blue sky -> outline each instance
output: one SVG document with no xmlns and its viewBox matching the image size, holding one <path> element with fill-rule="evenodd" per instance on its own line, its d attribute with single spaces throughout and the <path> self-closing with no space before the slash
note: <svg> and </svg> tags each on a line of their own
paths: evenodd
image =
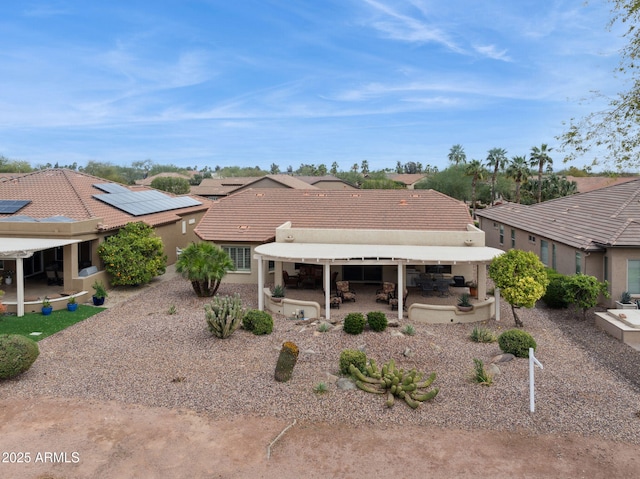
<svg viewBox="0 0 640 479">
<path fill-rule="evenodd" d="M 558 146 L 555 137 L 563 131 L 563 123 L 599 106 L 579 103 L 592 89 L 611 95 L 623 89 L 613 74 L 623 42 L 619 30 L 607 31 L 611 5 L 605 1 L 541 0 L 317 0 L 85 1 L 2 2 L 0 6 L 0 155 L 34 164 L 98 161 L 126 165 L 151 158 L 155 163 L 185 166 L 280 166 L 337 163 L 343 171 L 366 159 L 373 170 L 413 161 L 445 168 L 451 145 L 462 144 L 469 159 L 485 159 L 489 148 L 505 148 L 510 156 L 528 154 L 532 146 Z M 554 153 L 554 165 L 562 167 L 562 155 Z M 581 158 L 575 166 L 591 163 L 591 158 Z"/>
</svg>

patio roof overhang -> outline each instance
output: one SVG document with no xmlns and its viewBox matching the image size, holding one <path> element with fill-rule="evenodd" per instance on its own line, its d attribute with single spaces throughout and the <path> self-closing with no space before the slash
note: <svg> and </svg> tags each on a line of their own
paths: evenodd
<svg viewBox="0 0 640 479">
<path fill-rule="evenodd" d="M 45 238 L 11 238 L 3 237 L 0 242 L 0 259 L 7 259 L 29 258 L 37 251 L 59 247 L 80 242 L 80 240 Z"/>
<path fill-rule="evenodd" d="M 392 263 L 403 262 L 409 264 L 458 264 L 462 263 L 473 264 L 489 263 L 496 257 L 504 253 L 504 251 L 489 247 L 457 246 L 384 245 L 352 244 L 299 243 L 274 242 L 257 246 L 255 250 L 255 255 L 260 255 L 262 259 L 289 262 L 361 262 Z"/>
</svg>

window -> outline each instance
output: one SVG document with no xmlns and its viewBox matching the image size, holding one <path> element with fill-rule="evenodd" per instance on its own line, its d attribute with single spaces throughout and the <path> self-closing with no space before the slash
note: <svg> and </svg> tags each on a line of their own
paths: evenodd
<svg viewBox="0 0 640 479">
<path fill-rule="evenodd" d="M 557 271 L 557 248 L 556 244 L 552 244 L 552 268 Z"/>
<path fill-rule="evenodd" d="M 499 227 L 499 242 L 501 245 L 504 244 L 504 227 L 505 226 L 501 225 Z"/>
<path fill-rule="evenodd" d="M 628 282 L 627 287 L 627 291 L 632 294 L 640 294 L 640 260 L 628 260 L 627 270 L 627 280 Z"/>
<path fill-rule="evenodd" d="M 536 237 L 533 235 L 529 235 L 528 238 L 529 242 L 534 243 L 536 242 Z"/>
<path fill-rule="evenodd" d="M 603 261 L 603 275 L 604 281 L 608 281 L 609 279 L 609 274 L 608 270 L 609 268 L 608 261 L 608 257 L 606 256 L 604 256 Z"/>
<path fill-rule="evenodd" d="M 548 266 L 549 262 L 548 246 L 548 242 L 545 240 L 541 240 L 540 243 L 540 258 L 542 262 L 545 266 Z"/>
<path fill-rule="evenodd" d="M 223 247 L 222 249 L 229 255 L 235 266 L 235 271 L 251 271 L 251 247 Z"/>
<path fill-rule="evenodd" d="M 575 257 L 575 272 L 576 274 L 580 274 L 582 271 L 582 256 L 580 252 L 576 252 Z"/>
<path fill-rule="evenodd" d="M 514 229 L 511 229 L 511 247 L 514 248 L 515 248 L 516 242 L 516 233 Z"/>
</svg>

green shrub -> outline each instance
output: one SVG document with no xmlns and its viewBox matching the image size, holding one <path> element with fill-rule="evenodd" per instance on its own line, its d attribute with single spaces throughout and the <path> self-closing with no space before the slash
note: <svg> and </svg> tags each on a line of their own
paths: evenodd
<svg viewBox="0 0 640 479">
<path fill-rule="evenodd" d="M 546 291 L 542 299 L 547 306 L 551 308 L 558 309 L 567 308 L 569 304 L 566 299 L 566 291 L 565 284 L 567 276 L 558 273 L 552 269 L 547 269 L 549 281 Z"/>
<path fill-rule="evenodd" d="M 376 332 L 380 332 L 384 331 L 387 327 L 388 323 L 386 315 L 383 312 L 378 311 L 372 312 L 367 313 L 367 321 L 371 329 Z"/>
<path fill-rule="evenodd" d="M 352 364 L 363 373 L 366 371 L 367 360 L 366 355 L 363 351 L 350 349 L 346 349 L 341 352 L 340 357 L 339 366 L 340 364 L 340 372 L 343 374 L 350 374 L 350 365 Z"/>
<path fill-rule="evenodd" d="M 243 325 L 244 329 L 251 331 L 256 335 L 261 335 L 270 334 L 273 330 L 273 325 L 274 325 L 272 316 L 268 312 L 252 309 L 247 312 L 243 318 Z"/>
<path fill-rule="evenodd" d="M 345 317 L 343 325 L 343 329 L 346 333 L 355 335 L 360 334 L 364 331 L 364 329 L 366 322 L 364 315 L 361 313 L 350 313 Z"/>
<path fill-rule="evenodd" d="M 0 337 L 0 379 L 7 379 L 12 378 L 28 370 L 38 357 L 39 353 L 39 349 L 37 343 L 31 339 L 21 335 L 9 334 L 2 334 Z"/>
<path fill-rule="evenodd" d="M 470 336 L 470 339 L 475 342 L 487 343 L 491 343 L 497 341 L 496 335 L 490 330 L 486 328 L 475 326 Z"/>
<path fill-rule="evenodd" d="M 536 349 L 537 345 L 533 337 L 528 333 L 524 331 L 516 329 L 504 331 L 498 338 L 498 343 L 501 350 L 505 353 L 510 353 L 517 357 L 529 358 L 529 348 Z"/>
</svg>

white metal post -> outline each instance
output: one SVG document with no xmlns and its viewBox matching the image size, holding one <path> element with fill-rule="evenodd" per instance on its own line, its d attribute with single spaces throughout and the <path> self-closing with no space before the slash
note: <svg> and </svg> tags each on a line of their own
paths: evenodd
<svg viewBox="0 0 640 479">
<path fill-rule="evenodd" d="M 500 321 L 500 289 L 496 287 L 494 290 L 495 304 L 495 319 L 496 321 Z"/>
<path fill-rule="evenodd" d="M 529 371 L 530 393 L 530 412 L 534 413 L 535 409 L 535 398 L 534 375 L 534 369 L 535 365 L 536 365 L 543 369 L 543 365 L 535 358 L 533 348 L 529 348 Z"/>
</svg>

